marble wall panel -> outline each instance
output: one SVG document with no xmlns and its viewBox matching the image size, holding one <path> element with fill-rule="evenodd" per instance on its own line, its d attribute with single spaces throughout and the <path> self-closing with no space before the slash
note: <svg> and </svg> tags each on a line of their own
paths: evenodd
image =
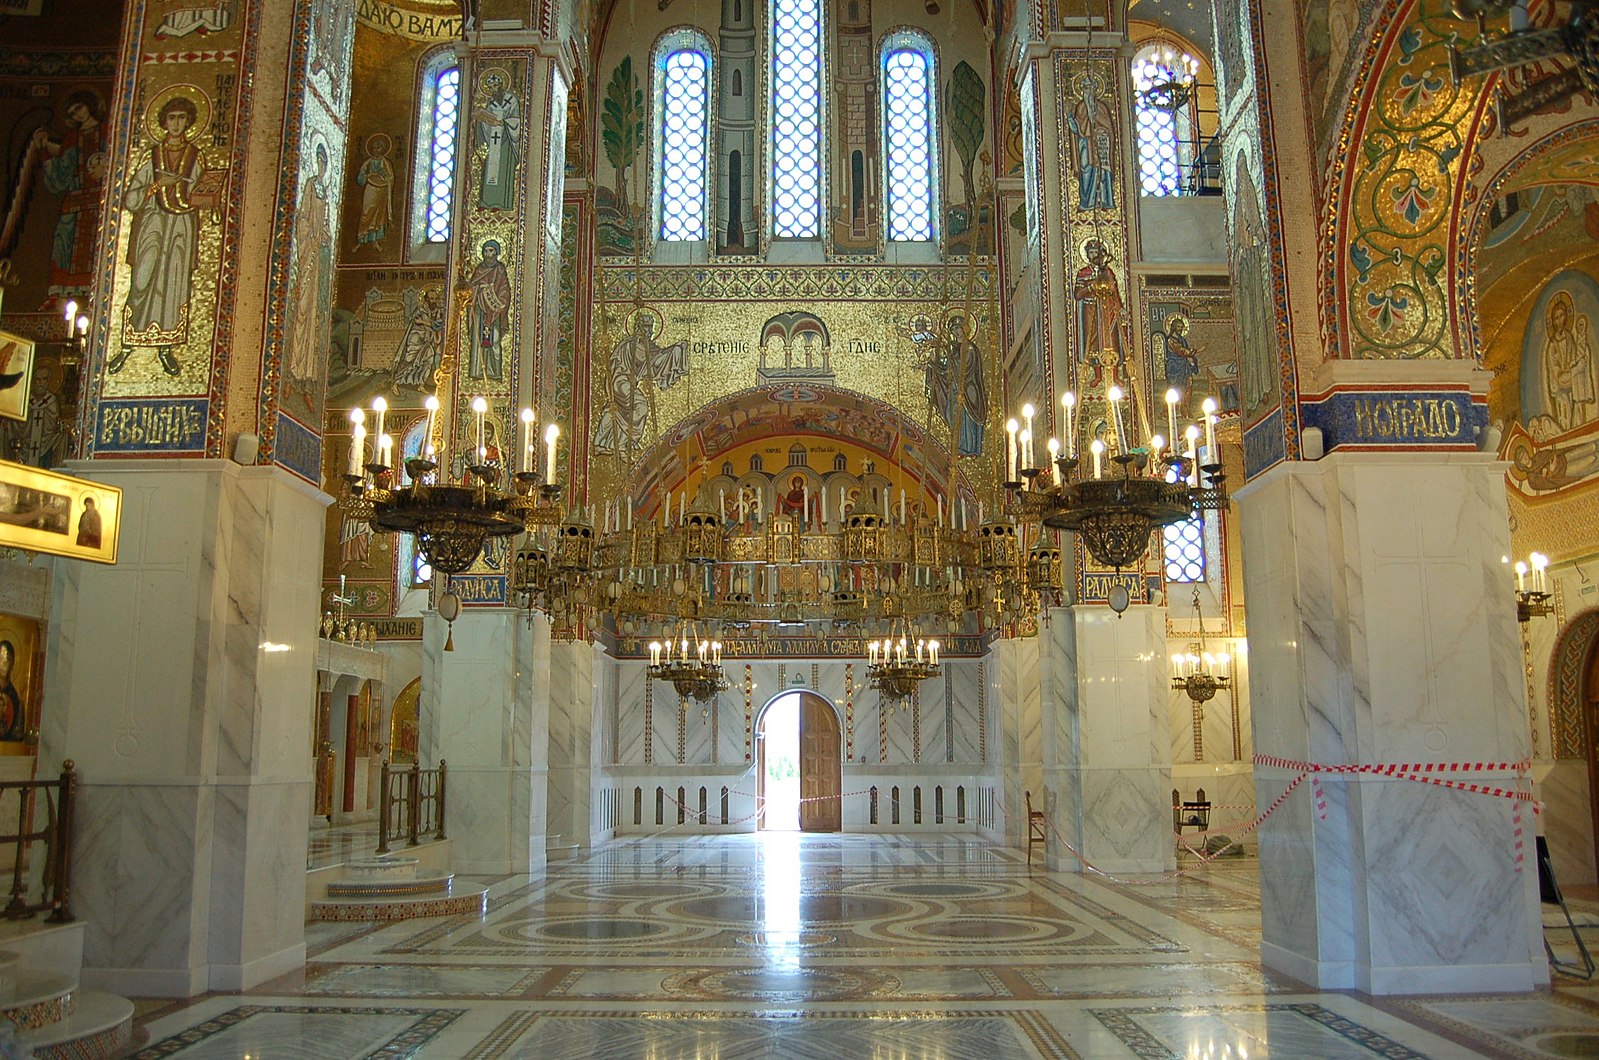
<svg viewBox="0 0 1599 1060">
<path fill-rule="evenodd" d="M 979 700 L 979 664 L 977 660 L 962 659 L 949 661 L 945 666 L 946 679 L 949 683 L 953 704 L 954 727 L 952 734 L 954 761 L 958 763 L 980 763 Z"/>
<path fill-rule="evenodd" d="M 611 760 L 618 763 L 642 763 L 644 758 L 645 735 L 644 730 L 644 684 L 647 679 L 645 664 L 636 661 L 628 660 L 616 662 L 616 736 L 615 753 Z"/>
<path fill-rule="evenodd" d="M 1544 808 L 1538 822 L 1540 832 L 1546 836 L 1556 880 L 1563 888 L 1574 885 L 1592 886 L 1596 881 L 1595 849 L 1589 773 L 1587 763 L 1581 760 L 1561 760 L 1534 765 L 1535 793 Z"/>
<path fill-rule="evenodd" d="M 926 763 L 945 763 L 950 761 L 949 727 L 947 723 L 947 716 L 952 710 L 952 700 L 947 698 L 951 691 L 945 676 L 941 675 L 922 682 L 919 690 L 920 706 L 920 761 Z"/>
</svg>

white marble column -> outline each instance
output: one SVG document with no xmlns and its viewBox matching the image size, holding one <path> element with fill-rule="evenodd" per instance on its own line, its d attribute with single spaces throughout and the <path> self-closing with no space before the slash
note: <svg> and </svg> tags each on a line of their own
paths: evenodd
<svg viewBox="0 0 1599 1060">
<path fill-rule="evenodd" d="M 592 818 L 592 786 L 595 775 L 593 754 L 596 654 L 604 651 L 601 647 L 583 642 L 550 645 L 548 830 L 552 843 L 558 834 L 562 842 L 584 848 L 591 847 L 595 828 Z"/>
<path fill-rule="evenodd" d="M 1171 754 L 1167 723 L 1168 680 L 1164 607 L 1132 605 L 1120 617 L 1106 607 L 1087 606 L 1051 609 L 1040 631 L 1040 691 L 1042 703 L 1043 780 L 1049 792 L 1050 842 L 1046 847 L 1052 869 L 1081 872 L 1082 862 L 1059 844 L 1056 831 L 1095 866 L 1110 872 L 1158 872 L 1174 867 L 1175 856 L 1170 824 Z"/>
<path fill-rule="evenodd" d="M 1317 462 L 1279 464 L 1236 494 L 1242 522 L 1255 749 L 1261 754 L 1325 764 L 1518 762 L 1529 753 L 1513 595 L 1501 558 L 1510 551 L 1503 466 L 1479 454 L 1333 454 Z M 1354 988 L 1378 994 L 1528 989 L 1549 979 L 1540 939 L 1530 813 L 1523 817 L 1528 861 L 1515 869 L 1511 801 L 1387 777 L 1345 774 L 1320 777 L 1328 808 L 1319 818 L 1308 781 L 1267 820 L 1261 831 L 1263 962 L 1323 989 Z M 1292 769 L 1257 769 L 1257 802 L 1268 807 L 1296 775 Z M 1451 773 L 1452 780 L 1514 786 L 1513 772 Z"/>
<path fill-rule="evenodd" d="M 543 874 L 545 862 L 549 735 L 550 627 L 543 615 L 535 614 L 530 625 L 526 612 L 507 608 L 469 608 L 454 622 L 453 651 L 444 652 L 445 624 L 434 611 L 425 616 L 420 729 L 433 734 L 433 756 L 424 744 L 423 757 L 430 765 L 442 758 L 448 765 L 446 830 L 452 841 L 452 869 L 467 874 L 520 873 Z"/>
<path fill-rule="evenodd" d="M 1037 639 L 1007 639 L 995 641 L 991 647 L 989 659 L 990 701 L 998 706 L 1000 741 L 1001 810 L 1003 817 L 1002 828 L 1008 844 L 1025 848 L 1027 840 L 1025 792 L 1032 791 L 1036 806 L 1042 787 L 1041 759 L 1042 749 L 1039 703 L 1039 645 Z"/>
<path fill-rule="evenodd" d="M 149 997 L 246 988 L 303 964 L 304 877 L 319 609 L 317 596 L 326 496 L 284 471 L 217 460 L 82 462 L 73 472 L 124 490 L 118 563 L 56 562 L 40 750 L 42 762 L 77 761 L 81 780 L 74 859 L 74 911 L 85 924 L 84 982 Z"/>
</svg>

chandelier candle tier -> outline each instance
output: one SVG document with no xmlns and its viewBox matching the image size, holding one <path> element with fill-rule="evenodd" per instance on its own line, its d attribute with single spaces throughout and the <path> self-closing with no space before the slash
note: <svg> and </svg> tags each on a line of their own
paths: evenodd
<svg viewBox="0 0 1599 1060">
<path fill-rule="evenodd" d="M 702 637 L 695 622 L 682 618 L 663 640 L 649 643 L 650 661 L 648 671 L 651 678 L 666 681 L 671 684 L 681 697 L 705 702 L 731 686 L 721 666 L 722 643 L 718 640 Z"/>
<path fill-rule="evenodd" d="M 1136 447 L 1138 407 L 1117 385 L 1106 390 L 1106 428 L 1103 438 L 1095 437 L 1087 445 L 1089 460 L 1085 463 L 1079 455 L 1079 397 L 1068 390 L 1061 398 L 1066 444 L 1050 438 L 1045 448 L 1052 458 L 1048 467 L 1035 463 L 1031 433 L 1032 405 L 1022 407 L 1026 427 L 1012 419 L 1006 425 L 1010 439 L 1005 486 L 1022 521 L 1040 521 L 1044 527 L 1076 532 L 1096 563 L 1119 570 L 1137 564 L 1147 550 L 1152 532 L 1191 517 L 1197 509 L 1220 509 L 1226 506 L 1225 478 L 1215 441 L 1216 403 L 1208 397 L 1203 404 L 1205 449 L 1197 448 L 1202 429 L 1192 425 L 1185 431 L 1186 453 L 1181 453 L 1160 434 L 1150 434 L 1145 445 Z M 1168 428 L 1175 436 L 1177 391 L 1166 394 Z"/>
<path fill-rule="evenodd" d="M 920 682 L 940 674 L 939 653 L 941 644 L 936 640 L 924 639 L 915 632 L 905 620 L 901 619 L 890 625 L 888 637 L 868 643 L 868 682 L 887 702 L 899 701 L 911 696 Z"/>
</svg>

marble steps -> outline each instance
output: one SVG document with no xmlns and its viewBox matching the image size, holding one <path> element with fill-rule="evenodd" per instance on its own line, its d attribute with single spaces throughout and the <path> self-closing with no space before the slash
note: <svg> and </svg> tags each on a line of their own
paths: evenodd
<svg viewBox="0 0 1599 1060">
<path fill-rule="evenodd" d="M 23 924 L 7 935 L 7 944 L 16 948 L 0 952 L 0 1015 L 13 1027 L 20 1055 L 83 1060 L 121 1056 L 133 1037 L 133 1002 L 117 995 L 79 988 L 79 965 L 81 958 L 81 925 Z"/>
<path fill-rule="evenodd" d="M 567 840 L 561 834 L 551 834 L 546 841 L 546 853 L 547 861 L 567 860 L 574 856 L 579 849 L 578 844 Z"/>
<path fill-rule="evenodd" d="M 122 1056 L 132 1039 L 134 1008 L 132 1001 L 120 996 L 93 990 L 76 991 L 72 1013 L 60 1020 L 18 1034 L 19 1044 L 33 1050 L 31 1055 L 39 1060 L 95 1060 Z"/>
<path fill-rule="evenodd" d="M 417 873 L 413 863 L 408 876 L 403 868 L 392 873 L 366 872 L 327 885 L 325 898 L 312 903 L 311 919 L 334 921 L 377 921 L 451 915 L 483 915 L 487 906 L 487 886 L 456 884 L 453 873 Z"/>
</svg>

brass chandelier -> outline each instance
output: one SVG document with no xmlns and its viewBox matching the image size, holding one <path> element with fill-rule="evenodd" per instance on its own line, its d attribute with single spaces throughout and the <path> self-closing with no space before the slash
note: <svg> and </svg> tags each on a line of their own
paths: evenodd
<svg viewBox="0 0 1599 1060">
<path fill-rule="evenodd" d="M 921 681 L 938 675 L 940 643 L 935 639 L 923 639 L 904 618 L 891 623 L 887 637 L 868 643 L 868 683 L 888 702 L 900 701 L 912 695 Z"/>
<path fill-rule="evenodd" d="M 701 636 L 697 625 L 692 619 L 679 620 L 663 641 L 654 641 L 649 644 L 650 660 L 648 671 L 650 678 L 669 682 L 682 697 L 704 702 L 731 687 L 721 665 L 722 645 L 720 641 Z"/>
<path fill-rule="evenodd" d="M 1171 659 L 1173 669 L 1172 689 L 1183 692 L 1195 705 L 1210 701 L 1219 691 L 1227 691 L 1231 686 L 1231 677 L 1225 672 L 1231 658 L 1225 653 L 1213 654 L 1207 649 L 1200 598 L 1200 590 L 1196 587 L 1193 592 L 1193 603 L 1198 629 L 1198 641 L 1190 652 L 1174 654 Z"/>
<path fill-rule="evenodd" d="M 1048 461 L 1037 462 L 1031 426 L 1036 411 L 1030 403 L 1022 408 L 1022 418 L 1007 421 L 1007 475 L 1004 484 L 1024 522 L 1037 521 L 1047 528 L 1074 531 L 1097 564 L 1119 570 L 1137 564 L 1146 552 L 1153 531 L 1191 517 L 1197 510 L 1219 510 L 1226 506 L 1225 477 L 1215 442 L 1216 403 L 1208 397 L 1203 404 L 1205 449 L 1199 450 L 1200 427 L 1190 425 L 1186 431 L 1187 453 L 1180 453 L 1159 434 L 1151 434 L 1146 445 L 1134 447 L 1128 439 L 1135 431 L 1137 402 L 1125 410 L 1122 406 L 1128 397 L 1114 384 L 1106 392 L 1107 431 L 1088 442 L 1089 461 L 1082 460 L 1078 441 L 1077 396 L 1069 391 L 1062 395 L 1066 445 L 1051 437 L 1046 446 Z M 1181 394 L 1171 389 L 1166 396 L 1169 425 L 1175 434 L 1175 410 Z"/>
</svg>

